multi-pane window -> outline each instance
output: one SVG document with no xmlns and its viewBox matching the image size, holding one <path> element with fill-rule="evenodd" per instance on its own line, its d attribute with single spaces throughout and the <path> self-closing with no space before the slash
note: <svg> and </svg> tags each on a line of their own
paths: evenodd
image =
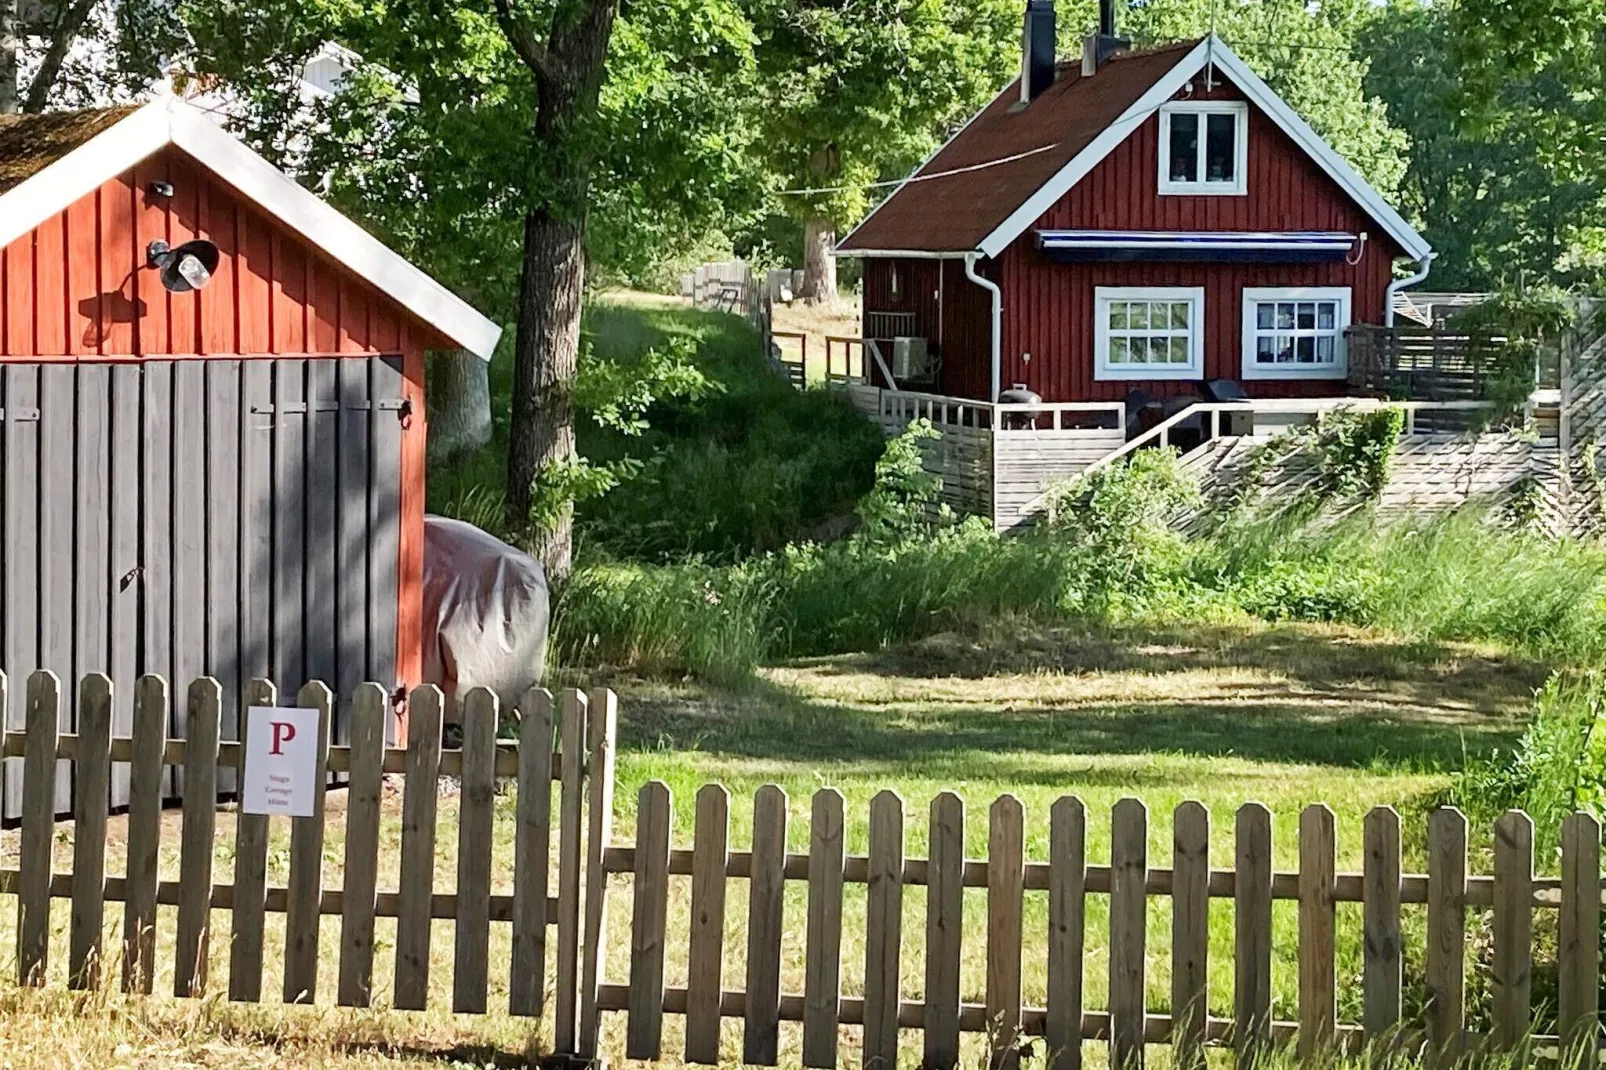
<svg viewBox="0 0 1606 1070">
<path fill-rule="evenodd" d="M 1180 102 L 1165 106 L 1160 113 L 1160 192 L 1175 194 L 1246 193 L 1247 126 L 1248 107 L 1241 102 Z"/>
<path fill-rule="evenodd" d="M 1199 288 L 1101 288 L 1097 288 L 1095 333 L 1097 378 L 1103 379 L 1196 378 L 1202 365 L 1203 291 Z"/>
<path fill-rule="evenodd" d="M 1344 332 L 1350 324 L 1350 290 L 1346 288 L 1308 288 L 1280 289 L 1246 288 L 1244 292 L 1244 342 L 1243 373 L 1246 378 L 1279 378 L 1292 377 L 1341 378 L 1348 372 Z"/>
</svg>

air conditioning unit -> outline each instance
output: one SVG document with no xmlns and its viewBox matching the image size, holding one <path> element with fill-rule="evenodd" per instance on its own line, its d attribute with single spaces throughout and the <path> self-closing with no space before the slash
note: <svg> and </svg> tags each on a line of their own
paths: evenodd
<svg viewBox="0 0 1606 1070">
<path fill-rule="evenodd" d="M 893 338 L 893 352 L 892 371 L 895 378 L 899 380 L 925 380 L 931 377 L 929 351 L 927 338 L 904 336 Z"/>
</svg>

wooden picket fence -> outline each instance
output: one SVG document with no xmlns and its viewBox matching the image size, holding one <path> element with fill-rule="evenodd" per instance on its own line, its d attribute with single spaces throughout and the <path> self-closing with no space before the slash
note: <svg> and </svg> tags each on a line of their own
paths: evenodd
<svg viewBox="0 0 1606 1070">
<path fill-rule="evenodd" d="M 984 1034 L 992 1067 L 1013 1070 L 1034 1041 L 1054 1070 L 1079 1068 L 1084 1040 L 1107 1042 L 1112 1067 L 1141 1066 L 1146 1044 L 1171 1044 L 1178 1067 L 1201 1068 L 1208 1045 L 1230 1045 L 1244 1068 L 1268 1045 L 1293 1042 L 1304 1056 L 1333 1047 L 1353 1054 L 1375 1041 L 1449 1062 L 1484 1045 L 1505 1049 L 1559 1044 L 1559 1036 L 1531 1034 L 1532 923 L 1535 910 L 1560 910 L 1559 1020 L 1563 1037 L 1593 1041 L 1597 1030 L 1601 896 L 1599 824 L 1586 813 L 1569 818 L 1562 831 L 1561 879 L 1534 876 L 1532 822 L 1522 813 L 1508 813 L 1496 823 L 1493 876 L 1467 875 L 1467 821 L 1456 809 L 1437 810 L 1428 820 L 1428 874 L 1402 874 L 1401 824 L 1393 808 L 1376 808 L 1365 820 L 1365 871 L 1337 873 L 1334 815 L 1325 805 L 1310 806 L 1299 817 L 1299 869 L 1273 871 L 1272 814 L 1257 803 L 1236 813 L 1234 870 L 1209 867 L 1210 814 L 1196 801 L 1176 809 L 1171 866 L 1150 864 L 1148 810 L 1135 798 L 1114 805 L 1110 864 L 1089 864 L 1085 850 L 1087 813 L 1080 799 L 1063 797 L 1052 806 L 1049 859 L 1026 861 L 1023 806 L 1013 795 L 999 798 L 989 809 L 987 859 L 965 859 L 965 805 L 956 794 L 942 793 L 929 806 L 930 858 L 905 856 L 905 801 L 885 790 L 870 803 L 868 855 L 844 854 L 844 798 L 831 788 L 813 796 L 808 853 L 787 853 L 788 797 L 772 785 L 754 797 L 752 850 L 728 850 L 729 795 L 717 784 L 696 794 L 694 846 L 671 850 L 672 802 L 666 785 L 653 781 L 639 791 L 636 845 L 610 847 L 603 856 L 608 871 L 634 875 L 628 983 L 600 985 L 601 1007 L 628 1013 L 626 1058 L 661 1059 L 664 1014 L 683 1015 L 685 1062 L 718 1063 L 722 1017 L 743 1020 L 742 1063 L 776 1065 L 780 1021 L 801 1021 L 803 1066 L 837 1067 L 840 1025 L 859 1025 L 864 1067 L 896 1067 L 900 1029 L 922 1032 L 921 1067 L 955 1067 L 962 1034 Z M 1466 1030 L 1464 961 L 1469 907 L 1493 909 L 1493 1032 L 1485 1037 Z M 1336 903 L 1364 903 L 1364 1021 L 1340 1024 L 1337 1016 Z M 1298 1021 L 1272 1018 L 1273 902 L 1298 902 Z M 1212 899 L 1232 900 L 1235 935 L 1233 1017 L 1210 1016 L 1206 994 Z M 1171 1011 L 1157 1014 L 1146 1007 L 1147 899 L 1152 895 L 1171 899 Z M 1403 904 L 1427 905 L 1426 1021 L 1405 1023 L 1401 914 Z M 1093 1011 L 1082 999 L 1086 905 L 1090 894 L 1109 897 L 1108 1007 Z M 961 1002 L 962 899 L 969 888 L 986 889 L 985 996 L 982 1003 Z M 804 991 L 781 992 L 783 895 L 788 881 L 807 883 Z M 688 982 L 683 989 L 664 986 L 669 876 L 690 875 Z M 867 885 L 862 996 L 842 996 L 843 884 Z M 745 982 L 739 990 L 724 987 L 724 923 L 729 879 L 747 879 Z M 924 982 L 919 995 L 901 974 L 905 890 L 924 887 Z M 1022 1003 L 1023 956 L 1047 956 L 1046 1007 Z M 1023 932 L 1023 897 L 1047 893 L 1047 930 Z"/>
<path fill-rule="evenodd" d="M 112 737 L 112 683 L 98 674 L 81 681 L 75 731 L 63 733 L 58 679 L 40 671 L 26 685 L 24 731 L 5 735 L 1 752 L 22 759 L 24 809 L 17 869 L 0 869 L 0 892 L 18 897 L 17 980 L 27 986 L 50 981 L 51 900 L 71 900 L 66 983 L 81 990 L 103 983 L 105 903 L 123 903 L 121 986 L 134 993 L 153 989 L 158 905 L 176 906 L 175 995 L 207 994 L 211 918 L 230 913 L 227 994 L 231 1000 L 262 1000 L 266 915 L 285 914 L 282 1000 L 317 1001 L 320 916 L 339 916 L 336 1004 L 365 1007 L 388 977 L 394 1009 L 421 1010 L 429 1004 L 431 921 L 454 923 L 451 1010 L 487 1014 L 491 924 L 511 924 L 508 1013 L 544 1016 L 549 926 L 557 931 L 551 1032 L 555 1053 L 588 1061 L 598 1055 L 604 1012 L 623 1012 L 627 1058 L 662 1059 L 665 1015 L 684 1017 L 684 1061 L 719 1063 L 723 1018 L 742 1021 L 741 1061 L 770 1066 L 783 1059 L 781 1022 L 800 1022 L 803 1066 L 837 1067 L 844 1026 L 857 1026 L 865 1066 L 897 1066 L 900 1034 L 919 1032 L 922 1067 L 955 1068 L 964 1035 L 983 1036 L 996 1070 L 1014 1070 L 1032 1046 L 1056 1070 L 1079 1068 L 1085 1041 L 1106 1043 L 1113 1067 L 1141 1066 L 1147 1045 L 1171 1044 L 1178 1067 L 1200 1070 L 1207 1046 L 1229 1046 L 1245 1068 L 1269 1045 L 1292 1043 L 1304 1054 L 1382 1044 L 1447 1063 L 1466 1053 L 1598 1042 L 1602 887 L 1599 822 L 1579 813 L 1562 824 L 1560 877 L 1535 876 L 1533 821 L 1514 811 L 1494 823 L 1492 875 L 1468 875 L 1468 822 L 1452 808 L 1428 816 L 1426 874 L 1403 872 L 1400 816 L 1384 806 L 1365 818 L 1363 872 L 1338 873 L 1334 813 L 1317 804 L 1298 815 L 1298 870 L 1274 870 L 1271 812 L 1252 802 L 1236 812 L 1232 870 L 1210 867 L 1210 814 L 1200 802 L 1184 802 L 1173 814 L 1171 859 L 1149 858 L 1149 811 L 1135 798 L 1113 806 L 1109 864 L 1088 861 L 1086 806 L 1066 796 L 1050 808 L 1048 858 L 1028 860 L 1024 806 L 1008 794 L 988 808 L 985 859 L 966 858 L 966 804 L 951 792 L 929 803 L 929 857 L 908 856 L 906 803 L 889 790 L 870 801 L 867 855 L 847 854 L 845 799 L 831 788 L 812 796 L 805 853 L 788 852 L 789 797 L 773 784 L 754 795 L 751 849 L 731 849 L 729 792 L 713 783 L 696 793 L 692 847 L 672 847 L 673 798 L 661 781 L 639 789 L 633 844 L 612 842 L 617 703 L 610 691 L 528 692 L 517 705 L 518 741 L 497 740 L 498 701 L 482 689 L 466 695 L 462 748 L 442 749 L 442 694 L 427 685 L 411 692 L 406 748 L 385 748 L 386 692 L 368 683 L 351 696 L 352 743 L 330 745 L 331 692 L 319 682 L 301 688 L 294 704 L 320 709 L 326 769 L 349 777 L 341 886 L 325 882 L 323 812 L 291 820 L 288 883 L 267 886 L 268 817 L 237 813 L 232 882 L 213 880 L 217 769 L 241 766 L 241 745 L 219 740 L 220 687 L 204 678 L 186 690 L 183 740 L 168 739 L 168 686 L 156 676 L 138 682 L 131 738 Z M 1363 903 L 1362 1020 L 1338 1020 L 1337 903 Z M 1297 1019 L 1273 1017 L 1273 903 L 1298 904 Z M 1470 911 L 1492 911 L 1490 1030 L 1468 1029 L 1466 961 Z M 1557 911 L 1556 1031 L 1534 1030 L 1534 917 Z M 1212 1016 L 1207 996 L 1212 900 L 1230 900 L 1233 932 L 1231 1016 Z M 1149 897 L 1170 899 L 1170 1003 L 1163 1013 L 1146 1006 Z M 1090 895 L 1108 897 L 1108 999 L 1103 1009 L 1086 1006 L 1083 980 Z M 106 801 L 111 763 L 131 765 L 126 875 L 106 876 Z M 455 891 L 433 890 L 440 778 L 460 778 Z M 184 791 L 178 881 L 158 880 L 163 767 L 180 770 Z M 516 782 L 513 891 L 492 894 L 496 780 Z M 379 888 L 382 777 L 403 773 L 398 887 Z M 630 885 L 628 979 L 605 978 L 609 877 Z M 844 994 L 844 888 L 865 885 L 862 991 Z M 1425 999 L 1406 1001 L 1403 911 L 1426 907 Z M 732 879 L 747 881 L 743 986 L 727 987 L 725 935 Z M 63 774 L 76 779 L 71 871 L 54 871 L 54 783 Z M 985 946 L 964 944 L 966 890 L 985 892 Z M 788 932 L 783 910 L 788 882 L 807 885 L 804 931 Z M 1027 1005 L 1022 972 L 1033 955 L 1047 966 L 1044 1006 Z M 784 944 L 803 941 L 803 991 L 783 990 Z M 967 954 L 986 960 L 982 1001 L 966 1001 L 961 970 Z M 666 985 L 666 946 L 686 941 L 686 986 Z M 375 918 L 397 919 L 394 961 L 377 961 Z M 905 896 L 924 888 L 924 932 L 904 932 Z M 691 878 L 687 916 L 670 918 L 671 877 Z M 1026 896 L 1047 894 L 1046 927 L 1027 932 Z M 903 949 L 921 943 L 924 978 L 903 977 Z M 249 704 L 278 705 L 274 685 L 257 680 Z M 1421 1003 L 1422 1020 L 1405 1020 L 1403 1008 Z"/>
<path fill-rule="evenodd" d="M 557 929 L 553 1039 L 557 1051 L 586 1057 L 596 1046 L 595 962 L 581 959 L 582 944 L 600 947 L 601 866 L 583 859 L 588 842 L 599 852 L 610 828 L 616 700 L 610 691 L 527 692 L 516 711 L 519 741 L 497 740 L 497 697 L 480 688 L 465 696 L 461 749 L 442 749 L 442 693 L 432 685 L 415 688 L 409 698 L 406 749 L 384 746 L 390 699 L 379 684 L 363 684 L 352 697 L 350 746 L 330 746 L 332 694 L 322 682 L 302 686 L 293 704 L 322 711 L 318 748 L 328 770 L 348 777 L 342 886 L 329 887 L 324 874 L 324 784 L 313 816 L 291 819 L 288 886 L 268 887 L 269 817 L 237 811 L 233 881 L 213 881 L 218 768 L 243 768 L 243 746 L 220 740 L 221 691 L 215 679 L 197 679 L 185 694 L 184 739 L 167 739 L 169 695 L 161 677 L 144 676 L 135 688 L 132 737 L 112 737 L 112 683 L 100 674 L 82 680 L 74 732 L 61 732 L 62 689 L 54 673 L 37 672 L 26 682 L 24 732 L 5 734 L 3 754 L 22 758 L 23 796 L 19 868 L 0 870 L 0 892 L 18 896 L 17 977 L 22 985 L 43 985 L 50 977 L 51 900 L 71 900 L 67 985 L 81 990 L 102 984 L 105 903 L 123 903 L 122 988 L 150 994 L 155 980 L 157 905 L 177 906 L 174 995 L 195 997 L 209 992 L 208 945 L 213 911 L 231 914 L 227 994 L 232 1001 L 262 1000 L 266 914 L 285 914 L 282 999 L 290 1004 L 317 1000 L 320 916 L 339 916 L 337 1004 L 366 1007 L 387 964 L 394 1009 L 421 1010 L 428 1001 L 432 921 L 454 922 L 451 1010 L 460 1013 L 487 1013 L 490 924 L 512 923 L 508 1013 L 536 1017 L 544 1012 L 548 927 Z M 494 792 L 499 777 L 517 781 L 513 894 L 491 894 Z M 443 775 L 460 779 L 455 893 L 434 891 L 439 783 Z M 382 780 L 386 773 L 404 775 L 398 888 L 378 888 Z M 130 764 L 126 874 L 106 876 L 107 791 L 112 762 Z M 183 785 L 179 881 L 158 880 L 163 767 L 178 767 Z M 64 774 L 76 779 L 71 871 L 53 871 L 54 784 Z M 394 962 L 376 963 L 375 918 L 397 919 Z M 279 706 L 275 685 L 261 679 L 251 685 L 250 706 Z M 557 835 L 556 896 L 548 896 L 553 827 Z M 0 673 L 0 714 L 6 709 L 7 685 Z M 559 785 L 556 823 L 551 812 L 554 780 Z"/>
</svg>

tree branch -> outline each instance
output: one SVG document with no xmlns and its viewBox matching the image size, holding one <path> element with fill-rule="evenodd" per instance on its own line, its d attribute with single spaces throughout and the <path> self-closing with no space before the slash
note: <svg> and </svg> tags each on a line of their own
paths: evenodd
<svg viewBox="0 0 1606 1070">
<path fill-rule="evenodd" d="M 76 0 L 71 6 L 60 10 L 60 19 L 52 26 L 50 42 L 30 86 L 22 109 L 27 112 L 38 112 L 43 110 L 71 46 L 87 20 L 93 6 L 93 0 Z"/>
<path fill-rule="evenodd" d="M 520 23 L 511 8 L 510 0 L 494 0 L 498 24 L 513 50 L 537 79 L 544 82 L 551 79 L 550 65 L 546 51 L 536 40 L 527 27 Z"/>
</svg>

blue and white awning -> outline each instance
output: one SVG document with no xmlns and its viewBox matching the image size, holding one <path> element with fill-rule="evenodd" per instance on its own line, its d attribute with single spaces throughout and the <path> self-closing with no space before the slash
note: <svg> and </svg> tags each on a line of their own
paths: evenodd
<svg viewBox="0 0 1606 1070">
<path fill-rule="evenodd" d="M 1181 232 L 1074 230 L 1038 230 L 1037 246 L 1053 259 L 1067 261 L 1194 261 L 1217 262 L 1291 262 L 1336 261 L 1348 257 L 1358 240 L 1356 235 L 1339 232 L 1296 231 L 1292 232 Z"/>
</svg>

